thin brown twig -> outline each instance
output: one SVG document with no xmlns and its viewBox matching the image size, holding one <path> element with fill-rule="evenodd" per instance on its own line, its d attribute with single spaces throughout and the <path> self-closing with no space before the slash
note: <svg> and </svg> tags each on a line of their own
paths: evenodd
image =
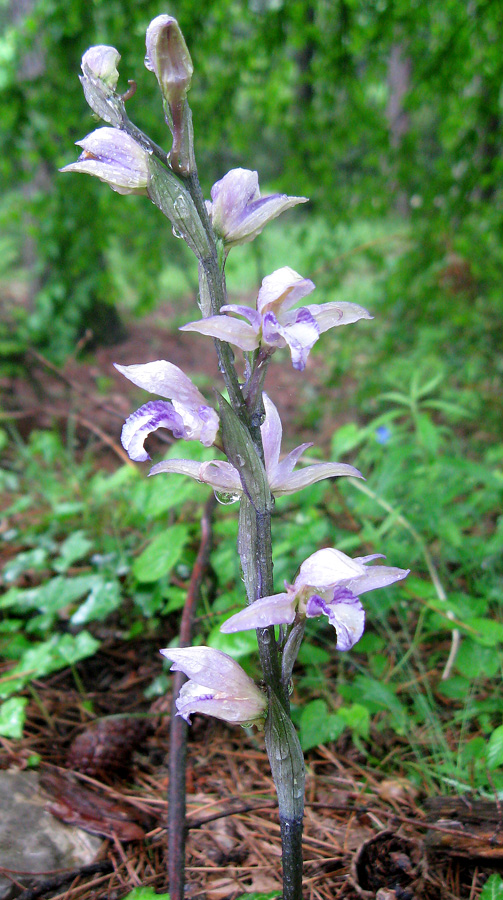
<svg viewBox="0 0 503 900">
<path fill-rule="evenodd" d="M 187 829 L 186 822 L 186 766 L 187 724 L 182 718 L 177 716 L 175 701 L 186 678 L 182 672 L 175 672 L 173 679 L 173 695 L 171 712 L 168 802 L 168 869 L 171 900 L 183 900 L 185 875 L 185 846 Z M 191 645 L 194 614 L 208 562 L 211 544 L 211 521 L 216 502 L 212 493 L 206 504 L 201 520 L 201 538 L 198 552 L 192 573 L 181 618 L 179 647 L 186 647 Z"/>
</svg>

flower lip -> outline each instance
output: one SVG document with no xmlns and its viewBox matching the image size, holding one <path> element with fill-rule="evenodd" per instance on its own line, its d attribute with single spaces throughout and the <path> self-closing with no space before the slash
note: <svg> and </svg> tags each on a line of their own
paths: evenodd
<svg viewBox="0 0 503 900">
<path fill-rule="evenodd" d="M 205 446 L 210 446 L 214 443 L 219 427 L 219 419 L 216 411 L 206 405 L 205 399 L 191 380 L 181 369 L 165 360 L 157 360 L 150 363 L 126 366 L 114 364 L 115 368 L 138 387 L 166 398 L 172 402 L 164 400 L 150 401 L 128 417 L 122 431 L 121 440 L 130 457 L 136 461 L 144 461 L 150 458 L 143 446 L 147 435 L 161 427 L 171 430 L 175 437 L 190 440 L 198 440 Z M 151 474 L 155 474 L 163 464 L 161 463 L 151 469 Z"/>
</svg>

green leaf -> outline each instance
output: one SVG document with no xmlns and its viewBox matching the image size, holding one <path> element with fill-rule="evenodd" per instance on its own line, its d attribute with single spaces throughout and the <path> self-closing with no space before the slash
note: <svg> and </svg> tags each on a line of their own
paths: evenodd
<svg viewBox="0 0 503 900">
<path fill-rule="evenodd" d="M 473 679 L 484 676 L 488 678 L 494 678 L 500 668 L 500 662 L 498 654 L 492 647 L 485 647 L 473 641 L 467 639 L 462 642 L 456 658 L 456 670 L 467 678 Z"/>
<path fill-rule="evenodd" d="M 325 701 L 318 699 L 307 704 L 303 709 L 300 720 L 300 740 L 302 748 L 305 751 L 331 740 L 337 740 L 346 727 L 346 722 L 337 714 L 329 714 Z"/>
<path fill-rule="evenodd" d="M 240 896 L 237 900 L 280 900 L 281 896 L 281 892 L 277 890 L 269 893 L 257 892 L 247 893 Z"/>
<path fill-rule="evenodd" d="M 28 702 L 27 698 L 17 697 L 13 697 L 1 704 L 0 709 L 0 735 L 7 738 L 20 739 L 22 736 L 25 719 L 25 708 Z"/>
<path fill-rule="evenodd" d="M 485 884 L 483 889 L 479 897 L 479 900 L 503 900 L 503 881 L 500 875 L 496 874 L 492 874 Z"/>
<path fill-rule="evenodd" d="M 81 625 L 90 621 L 97 620 L 103 620 L 114 610 L 120 606 L 122 599 L 120 584 L 114 580 L 108 580 L 97 583 L 92 589 L 86 600 L 71 617 L 71 623 L 74 625 Z"/>
<path fill-rule="evenodd" d="M 169 893 L 158 894 L 153 887 L 145 886 L 147 887 L 137 887 L 123 897 L 123 900 L 170 900 L 170 896 Z"/>
<path fill-rule="evenodd" d="M 135 561 L 132 568 L 133 574 L 139 583 L 151 583 L 168 574 L 177 563 L 181 556 L 188 539 L 189 530 L 186 525 L 178 524 L 173 526 L 166 531 L 156 536 Z"/>
<path fill-rule="evenodd" d="M 236 660 L 242 659 L 257 653 L 257 640 L 255 631 L 251 630 L 229 634 L 222 634 L 218 626 L 211 631 L 207 641 L 208 646 L 226 653 L 231 656 Z"/>
<path fill-rule="evenodd" d="M 69 567 L 86 556 L 93 547 L 93 542 L 89 540 L 83 530 L 79 530 L 72 533 L 60 546 L 60 554 L 54 565 L 55 572 L 64 573 Z"/>
<path fill-rule="evenodd" d="M 340 707 L 336 715 L 343 720 L 352 733 L 366 739 L 369 737 L 370 722 L 370 715 L 368 709 L 360 704 L 356 703 L 348 707 Z"/>
<path fill-rule="evenodd" d="M 489 740 L 487 748 L 487 767 L 491 770 L 503 765 L 503 724 L 494 730 Z"/>
<path fill-rule="evenodd" d="M 31 550 L 20 553 L 13 559 L 6 563 L 2 572 L 3 580 L 7 584 L 16 580 L 23 574 L 29 570 L 33 570 L 38 571 L 43 570 L 46 565 L 48 554 L 46 548 L 38 547 Z"/>
<path fill-rule="evenodd" d="M 474 617 L 466 621 L 465 624 L 468 628 L 476 631 L 476 634 L 471 633 L 470 635 L 476 642 L 488 647 L 493 647 L 503 642 L 503 623 L 487 618 Z"/>
</svg>

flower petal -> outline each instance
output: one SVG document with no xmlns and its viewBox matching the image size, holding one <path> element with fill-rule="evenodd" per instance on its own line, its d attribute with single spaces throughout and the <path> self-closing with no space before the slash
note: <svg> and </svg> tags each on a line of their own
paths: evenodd
<svg viewBox="0 0 503 900">
<path fill-rule="evenodd" d="M 216 490 L 231 493 L 241 493 L 243 489 L 239 473 L 230 463 L 222 460 L 215 460 L 201 464 L 199 474 L 199 479 L 203 482 L 208 484 Z"/>
<path fill-rule="evenodd" d="M 261 316 L 257 311 L 257 310 L 247 306 L 234 304 L 227 304 L 221 307 L 221 313 L 233 313 L 245 317 L 250 323 L 256 332 L 258 333 L 261 327 Z"/>
<path fill-rule="evenodd" d="M 342 580 L 360 577 L 365 571 L 362 565 L 357 563 L 341 551 L 334 548 L 325 548 L 314 553 L 303 562 L 293 586 L 297 592 L 304 586 L 315 586 L 320 592 L 335 585 Z"/>
<path fill-rule="evenodd" d="M 181 331 L 189 331 L 211 336 L 220 340 L 229 342 L 239 347 L 243 350 L 248 351 L 254 350 L 259 345 L 259 339 L 253 327 L 241 320 L 234 319 L 229 316 L 223 315 L 218 315 L 188 323 L 180 328 Z"/>
<path fill-rule="evenodd" d="M 121 438 L 122 445 L 132 460 L 137 461 L 144 461 L 151 458 L 144 448 L 144 442 L 147 436 L 161 427 L 169 429 L 177 439 L 185 436 L 185 430 L 183 421 L 172 405 L 165 401 L 151 401 L 143 406 L 128 417 L 122 429 Z"/>
<path fill-rule="evenodd" d="M 263 341 L 272 346 L 284 346 L 284 341 L 288 344 L 291 354 L 293 367 L 298 370 L 303 371 L 306 365 L 308 355 L 319 336 L 318 328 L 315 320 L 311 315 L 308 308 L 302 308 L 297 313 L 295 322 L 284 326 L 280 324 L 273 312 L 268 312 L 264 315 L 263 324 Z"/>
<path fill-rule="evenodd" d="M 231 633 L 258 628 L 263 628 L 273 625 L 290 624 L 294 621 L 296 604 L 294 595 L 290 592 L 273 595 L 257 600 L 244 609 L 227 619 L 220 627 L 220 631 L 224 633 Z"/>
<path fill-rule="evenodd" d="M 143 364 L 125 366 L 114 364 L 116 369 L 138 387 L 168 399 L 176 398 L 178 402 L 187 406 L 198 407 L 206 403 L 205 398 L 196 387 L 191 380 L 180 368 L 165 360 L 158 360 Z"/>
<path fill-rule="evenodd" d="M 313 304 L 309 304 L 309 310 L 317 323 L 320 334 L 333 327 L 341 325 L 353 323 L 361 319 L 372 319 L 373 317 L 368 311 L 359 305 L 347 302 L 329 302 L 321 305 Z"/>
<path fill-rule="evenodd" d="M 357 469 L 350 465 L 338 463 L 327 462 L 312 465 L 293 473 L 281 481 L 276 481 L 274 487 L 271 484 L 271 490 L 278 496 L 292 493 L 325 479 L 334 477 L 347 476 L 362 478 L 364 477 Z"/>
<path fill-rule="evenodd" d="M 348 590 L 344 588 L 336 588 L 333 599 L 328 602 L 318 595 L 313 595 L 308 601 L 306 609 L 306 617 L 313 617 L 323 614 L 327 615 L 330 623 L 336 629 L 337 635 L 336 650 L 346 651 L 352 648 L 362 636 L 365 623 L 365 613 L 362 605 L 358 598 Z"/>
<path fill-rule="evenodd" d="M 405 570 L 398 568 L 383 566 L 371 566 L 366 568 L 363 574 L 353 579 L 350 579 L 344 582 L 348 589 L 359 595 L 375 589 L 385 587 L 403 579 L 409 574 L 410 570 Z"/>
<path fill-rule="evenodd" d="M 155 475 L 162 473 L 173 474 L 180 474 L 189 476 L 198 481 L 201 481 L 199 474 L 201 463 L 195 460 L 177 459 L 166 460 L 156 464 L 152 467 L 148 473 L 149 477 Z"/>
<path fill-rule="evenodd" d="M 274 477 L 274 485 L 280 485 L 289 478 L 292 473 L 295 466 L 306 450 L 313 446 L 313 442 L 309 442 L 300 445 L 289 452 L 277 466 Z"/>
<path fill-rule="evenodd" d="M 213 648 L 202 646 L 182 648 L 170 648 L 159 651 L 163 656 L 172 661 L 171 671 L 182 671 L 189 678 L 194 680 L 198 684 L 213 690 L 237 696 L 241 694 L 245 696 L 250 690 L 254 691 L 258 690 L 255 684 L 238 663 L 227 654 Z"/>
<path fill-rule="evenodd" d="M 280 417 L 276 407 L 266 393 L 262 394 L 265 412 L 265 417 L 260 429 L 263 445 L 265 466 L 271 490 L 278 464 L 281 446 L 282 432 L 282 426 Z"/>
<path fill-rule="evenodd" d="M 264 693 L 261 697 L 241 698 L 230 697 L 226 694 L 212 693 L 192 681 L 188 681 L 183 685 L 176 701 L 177 713 L 190 724 L 190 716 L 196 713 L 209 715 L 234 724 L 247 724 L 265 715 L 266 699 Z"/>
<path fill-rule="evenodd" d="M 303 277 L 289 267 L 282 267 L 263 279 L 257 300 L 257 308 L 260 313 L 264 314 L 269 311 L 273 311 L 278 315 L 280 310 L 286 311 L 299 300 L 314 290 L 315 286 L 312 281 Z M 298 201 L 300 198 L 292 198 Z"/>
</svg>

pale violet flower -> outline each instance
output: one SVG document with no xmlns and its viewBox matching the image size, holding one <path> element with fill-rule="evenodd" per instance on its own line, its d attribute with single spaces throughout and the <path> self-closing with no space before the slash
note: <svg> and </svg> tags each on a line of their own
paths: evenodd
<svg viewBox="0 0 503 900">
<path fill-rule="evenodd" d="M 211 446 L 214 442 L 219 426 L 219 419 L 217 413 L 207 405 L 203 396 L 185 373 L 176 366 L 164 360 L 158 360 L 145 364 L 123 366 L 115 364 L 117 370 L 136 385 L 150 392 L 172 400 L 168 402 L 160 400 L 149 402 L 129 416 L 122 429 L 121 441 L 130 458 L 136 461 L 144 461 L 151 458 L 144 448 L 144 441 L 149 434 L 161 427 L 169 429 L 176 438 L 183 438 L 187 440 L 198 440 L 205 446 Z"/>
<path fill-rule="evenodd" d="M 229 247 L 251 241 L 262 231 L 266 224 L 288 209 L 298 204 L 308 202 L 306 197 L 291 197 L 278 193 L 261 197 L 257 172 L 239 168 L 231 170 L 220 180 L 214 184 L 211 190 L 211 202 L 207 203 L 208 212 L 214 231 L 224 242 Z"/>
<path fill-rule="evenodd" d="M 341 476 L 363 477 L 357 469 L 349 465 L 340 463 L 317 463 L 295 472 L 293 470 L 303 453 L 312 445 L 308 443 L 300 445 L 280 460 L 282 429 L 281 421 L 277 409 L 267 395 L 263 394 L 264 407 L 266 415 L 261 428 L 265 467 L 271 492 L 276 496 L 289 494 L 327 478 Z M 203 463 L 193 460 L 174 459 L 161 462 L 153 466 L 149 474 L 170 473 L 186 474 L 201 482 L 211 485 L 215 490 L 233 495 L 239 495 L 243 490 L 239 472 L 233 465 L 226 461 L 216 460 Z"/>
<path fill-rule="evenodd" d="M 259 599 L 245 609 L 229 618 L 221 627 L 222 632 L 227 633 L 282 624 L 292 624 L 296 618 L 313 617 L 325 614 L 337 632 L 336 649 L 343 651 L 350 649 L 362 637 L 365 621 L 365 613 L 358 596 L 366 592 L 390 585 L 406 577 L 410 571 L 392 567 L 366 565 L 375 559 L 383 558 L 381 553 L 353 559 L 334 548 L 326 548 L 312 554 L 301 566 L 297 577 L 292 586 L 285 582 L 285 592 Z"/>
<path fill-rule="evenodd" d="M 96 130 L 77 143 L 83 150 L 77 162 L 68 165 L 60 169 L 61 172 L 73 172 L 90 174 L 105 182 L 115 191 L 121 194 L 146 194 L 149 178 L 148 160 L 150 155 L 128 134 L 115 128 L 103 127 Z"/>
<path fill-rule="evenodd" d="M 359 305 L 348 302 L 331 302 L 292 309 L 295 303 L 313 291 L 315 286 L 312 281 L 301 276 L 289 267 L 283 267 L 264 278 L 258 296 L 256 309 L 247 306 L 230 304 L 222 306 L 220 314 L 189 323 L 181 328 L 182 331 L 193 331 L 227 341 L 246 351 L 252 351 L 261 346 L 272 349 L 289 347 L 294 368 L 302 371 L 305 367 L 309 353 L 321 334 L 332 327 L 355 322 L 360 319 L 372 319 L 370 313 Z"/>
<path fill-rule="evenodd" d="M 176 701 L 177 713 L 190 724 L 190 716 L 195 713 L 210 715 L 231 723 L 244 725 L 252 723 L 261 725 L 266 717 L 267 701 L 265 694 L 260 690 L 237 662 L 221 651 L 203 646 L 160 650 L 161 654 L 172 662 L 171 671 L 181 671 L 190 679 L 183 686 Z"/>
</svg>

